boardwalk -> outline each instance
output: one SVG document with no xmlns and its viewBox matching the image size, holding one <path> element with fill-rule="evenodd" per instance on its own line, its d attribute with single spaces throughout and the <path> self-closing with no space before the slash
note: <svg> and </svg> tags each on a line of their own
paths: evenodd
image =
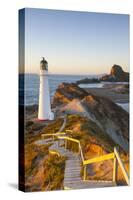
<svg viewBox="0 0 133 200">
<path fill-rule="evenodd" d="M 81 145 L 79 141 L 73 138 L 67 137 L 67 136 L 66 132 L 62 132 L 64 129 L 66 125 L 67 120 L 67 116 L 63 116 L 64 120 L 62 125 L 57 133 L 51 134 L 42 134 L 42 140 L 36 142 L 39 144 L 47 144 L 52 142 L 52 144 L 49 148 L 49 151 L 59 154 L 66 156 L 65 168 L 64 177 L 64 189 L 73 189 L 92 188 L 105 187 L 114 186 L 116 185 L 116 181 L 118 165 L 117 166 L 118 162 L 120 166 L 126 181 L 127 185 L 129 185 L 129 178 L 128 174 L 125 169 L 124 165 L 122 162 L 118 152 L 116 148 L 114 148 L 114 152 L 109 154 L 104 155 L 99 157 L 87 160 L 84 160 L 84 158 Z M 114 160 L 113 175 L 112 181 L 92 181 L 86 180 L 86 168 L 87 164 L 108 160 L 108 159 L 112 159 Z M 66 148 L 66 144 L 67 140 L 78 144 L 79 148 L 79 153 L 75 153 Z M 81 162 L 84 166 L 84 178 L 82 177 L 81 176 Z M 45 136 L 49 136 L 51 138 L 46 139 L 45 138 L 44 140 Z M 56 137 L 56 140 L 53 139 Z M 71 130 L 66 130 L 69 131 Z"/>
<path fill-rule="evenodd" d="M 83 181 L 83 180 L 80 174 L 81 170 L 81 158 L 79 154 L 80 153 L 75 153 L 69 150 L 64 148 L 63 143 L 63 141 L 61 141 L 59 147 L 58 145 L 58 141 L 56 140 L 57 141 L 53 141 L 53 143 L 50 147 L 49 150 L 54 150 L 67 157 L 65 165 L 64 180 L 64 189 L 79 189 L 86 188 L 103 187 L 107 187 L 116 185 L 112 182 L 102 181 Z M 50 140 L 52 139 L 46 139 L 38 141 L 38 144 L 47 144 L 52 141 Z"/>
</svg>

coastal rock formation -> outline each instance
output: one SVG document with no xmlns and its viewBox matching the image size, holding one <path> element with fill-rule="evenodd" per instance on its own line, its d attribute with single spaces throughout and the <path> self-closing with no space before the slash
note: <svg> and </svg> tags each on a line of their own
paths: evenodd
<svg viewBox="0 0 133 200">
<path fill-rule="evenodd" d="M 76 82 L 78 84 L 83 84 L 96 83 L 100 83 L 100 80 L 96 78 L 90 78 L 92 79 L 87 78 L 83 78 L 85 79 L 82 79 Z"/>
<path fill-rule="evenodd" d="M 108 90 L 113 91 L 116 93 L 121 94 L 129 94 L 129 84 L 125 84 L 119 83 L 121 84 L 116 83 L 118 84 L 106 84 L 105 83 L 104 88 L 110 89 Z"/>
<path fill-rule="evenodd" d="M 129 118 L 129 114 L 124 110 L 120 107 L 108 99 L 107 98 L 90 95 L 89 95 L 83 99 L 82 102 L 83 107 L 86 108 L 86 112 L 88 113 L 88 117 L 90 118 L 98 124 L 110 137 L 126 151 L 128 151 L 129 133 L 129 126 L 128 122 Z"/>
<path fill-rule="evenodd" d="M 113 139 L 114 142 L 118 144 L 121 148 L 127 152 L 128 151 L 129 135 L 129 129 L 128 125 L 129 115 L 127 112 L 117 105 L 110 100 L 106 98 L 99 96 L 92 95 L 92 94 L 87 92 L 83 89 L 79 88 L 76 84 L 62 83 L 58 88 L 56 91 L 53 101 L 53 107 L 58 107 L 59 112 L 66 112 L 67 114 L 78 113 L 81 115 L 86 116 L 90 119 L 94 121 L 101 129 L 107 133 L 109 137 Z"/>
<path fill-rule="evenodd" d="M 110 74 L 106 74 L 102 76 L 99 78 L 86 78 L 79 80 L 75 83 L 79 84 L 77 85 L 82 84 L 87 84 L 96 83 L 100 83 L 101 81 L 114 82 L 129 82 L 129 74 L 128 72 L 124 72 L 121 66 L 114 64 L 116 65 L 113 65 L 111 69 Z"/>
<path fill-rule="evenodd" d="M 111 71 L 109 75 L 102 76 L 100 79 L 100 81 L 109 81 L 114 82 L 112 81 L 117 82 L 129 82 L 129 73 L 123 71 L 122 67 L 120 66 L 115 64 L 115 65 L 112 66 Z"/>
<path fill-rule="evenodd" d="M 80 100 L 84 98 L 84 97 L 88 95 L 88 92 L 87 92 L 79 87 L 78 88 L 77 84 L 73 83 L 61 83 L 58 87 L 56 91 L 54 96 L 53 101 L 52 107 L 60 106 L 62 104 L 66 104 L 70 102 L 74 99 L 80 99 Z"/>
</svg>

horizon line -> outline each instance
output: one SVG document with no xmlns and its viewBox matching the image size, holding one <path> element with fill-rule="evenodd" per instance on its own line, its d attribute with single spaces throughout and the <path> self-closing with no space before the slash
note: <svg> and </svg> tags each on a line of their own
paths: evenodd
<svg viewBox="0 0 133 200">
<path fill-rule="evenodd" d="M 109 73 L 105 73 L 91 74 L 86 73 L 88 74 L 72 74 L 66 73 L 68 74 L 64 73 L 49 73 L 49 75 L 68 75 L 73 76 L 73 75 L 77 76 L 75 75 L 80 76 L 86 76 L 87 75 L 91 76 L 104 75 L 108 74 Z M 28 76 L 28 74 L 39 75 L 39 73 L 29 72 L 24 72 L 26 73 L 20 72 L 18 73 L 21 75 L 27 74 Z"/>
</svg>

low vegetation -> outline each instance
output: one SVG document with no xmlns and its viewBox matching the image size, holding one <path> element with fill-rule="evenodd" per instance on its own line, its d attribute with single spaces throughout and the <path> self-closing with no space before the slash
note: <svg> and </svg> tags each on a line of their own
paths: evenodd
<svg viewBox="0 0 133 200">
<path fill-rule="evenodd" d="M 98 145 L 102 147 L 104 151 L 108 152 L 112 152 L 113 151 L 113 147 L 116 146 L 116 145 L 109 136 L 98 127 L 97 124 L 90 120 L 86 117 L 82 117 L 78 115 L 68 115 L 67 122 L 65 129 L 66 130 L 72 130 L 72 132 L 68 132 L 68 135 L 73 138 L 80 140 L 84 153 L 85 156 L 87 150 L 88 150 L 89 145 L 90 145 L 94 144 L 98 146 Z"/>
<path fill-rule="evenodd" d="M 52 123 L 51 123 L 44 128 L 42 129 L 41 134 L 45 134 L 54 133 L 58 132 L 63 122 L 63 119 L 62 118 L 58 118 Z"/>
<path fill-rule="evenodd" d="M 25 175 L 26 179 L 27 177 L 35 174 L 37 169 L 36 166 L 38 160 L 40 160 L 40 159 L 45 157 L 48 153 L 48 149 L 49 145 L 36 145 L 33 143 L 25 145 Z"/>
<path fill-rule="evenodd" d="M 53 154 L 55 155 L 49 153 L 49 146 L 52 144 L 39 145 L 34 142 L 41 139 L 41 134 L 53 133 L 57 132 L 63 123 L 63 119 L 58 119 L 53 122 L 45 126 L 40 127 L 30 120 L 26 125 L 25 144 L 25 191 L 37 191 L 58 190 L 63 189 L 64 172 L 65 168 L 65 163 L 66 157 L 59 155 Z M 88 159 L 114 151 L 112 147 L 117 146 L 107 134 L 101 130 L 101 129 L 97 124 L 85 117 L 78 115 L 67 115 L 67 121 L 66 126 L 64 132 L 66 131 L 68 136 L 79 140 L 81 144 L 83 152 L 84 158 Z M 113 163 L 111 160 L 109 161 L 100 162 L 96 164 L 92 164 L 87 167 L 87 179 L 92 180 L 112 180 L 112 173 Z M 66 147 L 75 152 L 78 152 L 78 144 L 68 141 Z M 129 171 L 129 157 L 122 152 L 121 155 L 127 169 Z M 123 180 L 122 175 L 119 168 L 119 172 L 118 177 L 121 184 Z M 81 168 L 81 176 L 83 176 L 83 168 Z"/>
<path fill-rule="evenodd" d="M 34 191 L 53 190 L 57 190 L 63 188 L 64 171 L 65 165 L 65 157 L 62 156 L 52 155 L 49 152 L 49 146 L 53 143 L 49 144 L 41 145 L 40 144 L 36 144 L 36 141 L 41 139 L 41 134 L 44 133 L 49 133 L 56 132 L 60 127 L 62 123 L 62 119 L 57 119 L 56 121 L 51 123 L 46 127 L 41 124 L 37 123 L 38 122 L 27 121 L 26 125 L 25 142 L 24 153 L 25 151 L 25 162 L 24 160 L 25 168 L 25 191 Z"/>
<path fill-rule="evenodd" d="M 50 154 L 48 150 L 49 149 L 49 145 L 36 145 L 33 143 L 28 145 L 26 145 L 25 148 L 25 190 L 28 191 L 37 191 L 52 190 L 56 190 L 63 189 L 64 170 L 65 168 L 65 157 L 60 155 L 60 156 Z"/>
<path fill-rule="evenodd" d="M 106 154 L 107 153 L 113 152 L 114 146 L 118 148 L 118 145 L 112 141 L 112 139 L 108 136 L 106 132 L 104 132 L 92 121 L 85 117 L 83 117 L 76 115 L 68 115 L 67 122 L 65 129 L 68 130 L 72 130 L 67 132 L 68 136 L 79 140 L 81 144 L 83 152 L 84 157 L 85 159 L 89 159 L 95 157 Z M 112 160 L 107 160 L 109 161 L 98 162 L 100 163 L 91 164 L 87 166 L 87 179 L 90 180 L 112 180 L 113 164 Z M 123 161 L 128 172 L 129 170 L 129 157 L 119 148 L 120 153 Z M 78 151 L 78 144 L 69 141 L 67 147 L 72 150 L 74 151 Z M 122 173 L 121 173 L 119 168 L 118 167 L 119 172 L 118 173 L 118 179 L 121 184 L 123 184 L 124 180 Z M 81 176 L 83 176 L 83 167 L 81 170 Z"/>
<path fill-rule="evenodd" d="M 64 172 L 65 168 L 65 159 L 67 159 L 63 156 L 51 155 L 49 153 L 49 155 L 45 161 L 44 162 L 44 172 L 45 176 L 43 188 L 45 190 L 56 190 L 63 189 Z"/>
</svg>

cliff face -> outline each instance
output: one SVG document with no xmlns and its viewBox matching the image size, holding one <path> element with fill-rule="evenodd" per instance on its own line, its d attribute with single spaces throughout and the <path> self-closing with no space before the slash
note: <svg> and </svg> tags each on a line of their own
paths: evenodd
<svg viewBox="0 0 133 200">
<path fill-rule="evenodd" d="M 128 123 L 129 118 L 129 114 L 120 107 L 108 99 L 103 97 L 95 96 L 87 92 L 80 88 L 75 84 L 62 83 L 58 88 L 55 94 L 53 101 L 53 105 L 54 107 L 58 106 L 59 110 L 70 114 L 75 113 L 73 114 L 78 113 L 81 115 L 86 116 L 90 119 L 94 121 L 109 137 L 113 139 L 113 141 L 123 148 L 123 150 L 128 151 L 129 130 Z"/>
<path fill-rule="evenodd" d="M 109 81 L 124 82 L 128 82 L 129 80 L 129 73 L 123 71 L 122 67 L 118 65 L 113 65 L 111 69 L 111 71 L 109 75 L 106 75 L 100 78 L 101 81 Z"/>
<path fill-rule="evenodd" d="M 105 98 L 89 95 L 82 100 L 82 104 L 91 119 L 96 122 L 99 126 L 100 127 L 118 144 L 126 151 L 128 151 L 129 133 L 129 126 L 128 122 L 129 118 L 129 114 L 124 110 L 120 107 L 111 101 Z"/>
<path fill-rule="evenodd" d="M 84 98 L 84 97 L 88 95 L 88 92 L 87 92 L 79 87 L 78 88 L 77 84 L 71 83 L 61 83 L 58 87 L 54 96 L 53 101 L 52 107 L 60 106 L 62 104 L 66 104 L 70 102 L 74 99 L 80 99 L 80 100 Z"/>
</svg>

